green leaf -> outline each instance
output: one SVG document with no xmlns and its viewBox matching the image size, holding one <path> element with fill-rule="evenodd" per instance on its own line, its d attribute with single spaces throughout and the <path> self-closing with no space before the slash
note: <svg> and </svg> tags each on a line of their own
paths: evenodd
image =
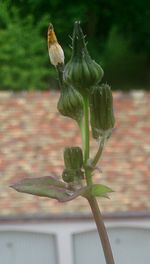
<svg viewBox="0 0 150 264">
<path fill-rule="evenodd" d="M 19 192 L 27 193 L 29 194 L 56 199 L 61 202 L 66 202 L 76 198 L 77 197 L 81 195 L 83 195 L 87 188 L 85 187 L 75 191 L 72 190 L 67 188 L 67 185 L 63 182 L 50 176 L 45 176 L 47 177 L 31 178 L 26 178 L 11 186 L 11 187 Z"/>
<path fill-rule="evenodd" d="M 107 194 L 111 192 L 112 192 L 114 191 L 110 188 L 104 185 L 100 184 L 94 184 L 91 188 L 91 192 L 93 196 L 104 197 L 109 198 Z"/>
</svg>

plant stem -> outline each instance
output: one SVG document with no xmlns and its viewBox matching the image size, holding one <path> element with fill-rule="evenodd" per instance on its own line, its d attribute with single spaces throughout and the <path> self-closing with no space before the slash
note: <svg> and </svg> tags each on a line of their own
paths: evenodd
<svg viewBox="0 0 150 264">
<path fill-rule="evenodd" d="M 90 205 L 93 215 L 97 228 L 102 245 L 104 254 L 105 256 L 106 264 L 115 264 L 111 248 L 108 236 L 105 225 L 104 224 L 102 216 L 97 202 L 95 198 L 95 197 L 90 196 L 92 197 L 87 198 Z"/>
<path fill-rule="evenodd" d="M 85 97 L 84 100 L 84 128 L 85 136 L 84 157 L 84 161 L 86 165 L 88 158 L 89 160 L 89 110 L 88 108 L 89 104 L 88 97 Z"/>
<path fill-rule="evenodd" d="M 105 138 L 102 138 L 100 142 L 100 144 L 97 152 L 93 160 L 92 161 L 91 166 L 94 168 L 98 162 L 100 158 L 101 157 L 105 142 Z"/>
<path fill-rule="evenodd" d="M 63 76 L 64 64 L 58 64 L 56 67 L 58 75 L 59 80 L 59 84 L 61 90 L 62 89 L 63 83 Z"/>
<path fill-rule="evenodd" d="M 88 185 L 92 185 L 92 179 L 91 174 L 87 168 L 86 169 L 87 162 L 89 158 L 90 152 L 90 141 L 89 124 L 89 101 L 88 97 L 85 97 L 84 100 L 84 161 L 85 169 L 85 173 L 87 184 Z"/>
<path fill-rule="evenodd" d="M 79 125 L 82 140 L 82 143 L 83 153 L 85 153 L 85 131 L 83 119 L 82 121 L 81 119 L 79 123 L 78 121 L 78 127 Z"/>
<path fill-rule="evenodd" d="M 90 205 L 97 228 L 102 245 L 105 257 L 106 263 L 107 264 L 115 264 L 113 257 L 112 252 L 107 233 L 103 220 L 101 213 L 99 209 L 98 204 L 94 196 L 90 196 L 87 198 Z M 80 126 L 82 134 L 84 156 L 85 174 L 88 187 L 92 185 L 92 177 L 91 172 L 87 166 L 87 162 L 89 158 L 90 146 L 90 142 L 89 123 L 89 111 L 88 106 L 89 108 L 89 102 L 88 97 L 84 97 L 84 122 L 82 127 L 82 125 Z M 104 144 L 104 139 L 102 139 L 97 153 L 93 161 L 93 164 L 96 165 L 102 153 L 103 148 Z"/>
</svg>

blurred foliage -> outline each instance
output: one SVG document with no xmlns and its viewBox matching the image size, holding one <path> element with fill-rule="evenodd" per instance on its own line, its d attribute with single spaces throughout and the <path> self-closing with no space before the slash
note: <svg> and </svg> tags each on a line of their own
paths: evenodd
<svg viewBox="0 0 150 264">
<path fill-rule="evenodd" d="M 66 62 L 70 54 L 69 45 L 71 42 L 68 36 L 68 32 L 72 32 L 73 22 L 76 20 L 81 20 L 85 34 L 88 36 L 88 46 L 93 58 L 103 66 L 105 71 L 105 81 L 112 83 L 112 87 L 122 89 L 129 89 L 132 85 L 148 89 L 150 80 L 149 76 L 150 66 L 150 0 L 141 0 L 122 0 L 118 1 L 114 0 L 106 1 L 108 0 L 77 0 L 73 2 L 67 0 L 63 1 L 59 0 L 0 0 L 0 32 L 1 36 L 0 41 L 0 89 L 11 89 L 15 90 L 34 89 L 49 89 L 52 85 L 52 78 L 54 74 L 52 67 L 50 67 L 47 49 L 46 37 L 47 33 L 47 26 L 49 22 L 53 22 L 59 41 L 65 50 Z"/>
<path fill-rule="evenodd" d="M 148 0 L 131 0 L 133 1 L 127 0 L 122 0 L 120 1 L 112 0 L 114 12 L 114 23 L 116 23 L 121 33 L 123 33 L 125 37 L 130 38 L 132 41 L 132 45 L 133 49 L 140 52 L 141 51 L 150 52 L 150 1 Z"/>
<path fill-rule="evenodd" d="M 136 53 L 132 48 L 131 50 L 131 45 L 130 41 L 121 35 L 119 33 L 116 27 L 113 27 L 108 37 L 103 53 L 102 62 L 103 60 L 103 66 L 105 74 L 105 78 L 104 76 L 106 82 L 111 83 L 112 87 L 118 89 L 123 89 L 127 90 L 132 88 L 133 87 L 140 88 L 140 89 L 146 85 L 146 54 L 144 53 L 139 53 L 141 54 Z"/>
<path fill-rule="evenodd" d="M 50 77 L 49 63 L 46 51 L 47 46 L 46 40 L 41 36 L 41 32 L 43 28 L 48 22 L 46 18 L 41 19 L 39 23 L 37 23 L 35 27 L 34 24 L 33 16 L 29 15 L 25 18 L 21 18 L 16 8 L 13 8 L 10 13 L 6 10 L 6 6 L 3 6 L 3 12 L 0 12 L 0 19 L 3 23 L 3 25 L 0 29 L 0 89 L 15 90 L 23 90 L 28 89 L 32 90 L 37 89 L 46 89 L 48 80 Z"/>
</svg>

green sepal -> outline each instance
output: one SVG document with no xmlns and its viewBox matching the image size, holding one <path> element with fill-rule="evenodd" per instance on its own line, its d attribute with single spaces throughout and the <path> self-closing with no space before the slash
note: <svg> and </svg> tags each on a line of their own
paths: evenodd
<svg viewBox="0 0 150 264">
<path fill-rule="evenodd" d="M 79 122 L 82 120 L 83 114 L 83 99 L 79 92 L 72 87 L 65 84 L 63 84 L 60 97 L 58 102 L 57 107 L 58 111 L 64 116 L 69 117 Z"/>
<path fill-rule="evenodd" d="M 113 190 L 107 186 L 100 184 L 94 184 L 93 186 L 92 184 L 91 190 L 91 194 L 96 197 L 102 197 L 109 198 L 107 194 L 111 192 L 113 192 Z"/>
<path fill-rule="evenodd" d="M 38 196 L 52 198 L 57 200 L 60 202 L 66 202 L 74 199 L 79 196 L 84 196 L 87 190 L 87 187 L 84 187 L 74 191 L 74 190 L 68 188 L 66 184 L 63 182 L 50 176 L 45 176 L 47 177 L 31 178 L 26 178 L 11 186 L 9 186 L 19 192 L 26 193 Z"/>
</svg>

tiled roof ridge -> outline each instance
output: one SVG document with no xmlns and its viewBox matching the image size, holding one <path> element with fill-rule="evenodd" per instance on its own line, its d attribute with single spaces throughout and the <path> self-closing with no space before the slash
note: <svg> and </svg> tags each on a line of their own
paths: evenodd
<svg viewBox="0 0 150 264">
<path fill-rule="evenodd" d="M 59 95 L 59 91 L 49 91 L 45 92 L 0 92 L 0 194 L 0 214 L 4 216 L 13 215 L 20 215 L 35 214 L 44 215 L 50 212 L 56 215 L 78 212 L 85 213 L 89 213 L 89 209 L 85 200 L 80 198 L 72 202 L 64 204 L 60 204 L 54 200 L 18 193 L 10 189 L 9 185 L 24 177 L 31 177 L 44 176 L 52 174 L 61 175 L 63 168 L 62 152 L 64 147 L 73 143 L 78 146 L 81 142 L 77 126 L 70 119 L 60 116 L 57 110 L 57 103 Z M 150 124 L 149 120 L 150 106 L 150 92 L 140 91 L 133 91 L 126 93 L 119 91 L 114 91 L 114 107 L 116 119 L 116 127 L 112 137 L 108 142 L 102 159 L 100 165 L 103 171 L 103 174 L 95 176 L 95 180 L 111 187 L 116 191 L 111 196 L 111 201 L 100 200 L 101 208 L 105 213 L 118 212 L 135 211 L 139 212 L 144 211 L 150 211 L 150 192 L 149 188 L 150 184 Z M 95 153 L 95 142 L 92 146 L 92 153 Z"/>
<path fill-rule="evenodd" d="M 43 94 L 50 94 L 48 93 L 56 94 L 60 92 L 59 90 L 52 90 L 38 91 L 40 90 L 34 91 L 7 91 L 1 90 L 0 93 L 0 98 L 21 97 L 23 97 L 29 95 L 35 95 L 33 96 L 38 95 L 36 96 Z M 115 90 L 112 92 L 121 96 L 123 95 L 124 96 L 129 96 L 133 97 L 135 96 L 139 97 L 139 98 L 144 96 L 145 94 L 150 93 L 150 91 L 139 89 L 140 90 L 131 90 L 127 91 L 119 90 Z"/>
</svg>

